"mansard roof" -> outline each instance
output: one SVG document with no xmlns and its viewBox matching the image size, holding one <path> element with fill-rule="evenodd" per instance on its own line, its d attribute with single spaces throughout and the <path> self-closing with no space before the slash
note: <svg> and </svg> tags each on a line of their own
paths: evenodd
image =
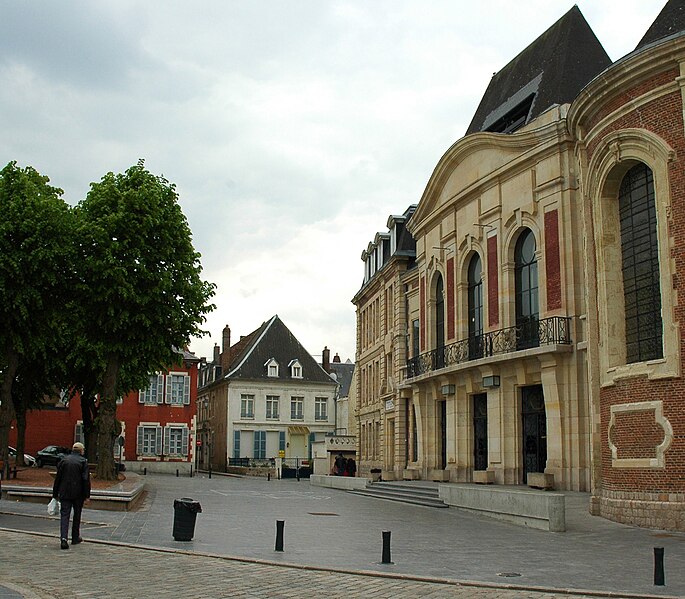
<svg viewBox="0 0 685 599">
<path fill-rule="evenodd" d="M 664 7 L 638 44 L 635 49 L 637 50 L 643 47 L 666 37 L 685 31 L 685 0 L 669 0 Z"/>
<path fill-rule="evenodd" d="M 611 64 L 611 60 L 578 8 L 574 7 L 498 72 L 494 74 L 469 126 L 466 134 L 489 130 L 510 132 L 497 126 L 513 115 L 520 115 L 519 126 L 523 126 L 556 104 L 570 103 L 585 85 Z"/>
<path fill-rule="evenodd" d="M 349 395 L 355 364 L 349 361 L 344 363 L 338 362 L 332 362 L 328 365 L 335 376 L 335 380 L 340 386 L 339 393 L 339 397 L 348 397 Z"/>
<path fill-rule="evenodd" d="M 274 377 L 268 377 L 265 365 L 270 358 L 274 359 L 280 364 L 278 379 L 284 380 L 294 380 L 301 382 L 333 383 L 331 378 L 299 342 L 277 315 L 275 315 L 231 348 L 231 359 L 228 371 L 225 376 L 226 379 L 263 379 L 274 380 Z M 302 367 L 301 377 L 292 379 L 290 369 L 285 366 L 291 363 L 296 359 Z"/>
</svg>

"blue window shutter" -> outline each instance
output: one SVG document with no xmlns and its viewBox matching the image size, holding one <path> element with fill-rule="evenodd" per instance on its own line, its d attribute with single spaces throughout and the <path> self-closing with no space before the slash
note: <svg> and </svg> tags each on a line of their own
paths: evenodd
<svg viewBox="0 0 685 599">
<path fill-rule="evenodd" d="M 285 431 L 279 431 L 279 451 L 285 451 L 286 447 L 286 435 Z"/>
<path fill-rule="evenodd" d="M 188 452 L 189 436 L 189 430 L 186 426 L 182 430 L 182 455 L 184 456 L 188 456 L 189 450 Z"/>
<path fill-rule="evenodd" d="M 172 376 L 169 374 L 167 374 L 166 379 L 166 403 L 171 403 L 172 389 Z"/>
<path fill-rule="evenodd" d="M 234 457 L 239 459 L 240 455 L 240 446 L 241 434 L 239 430 L 235 430 L 234 433 Z"/>
<path fill-rule="evenodd" d="M 145 399 L 146 391 L 141 389 L 139 392 L 139 396 L 138 401 L 140 403 L 145 403 Z"/>
<path fill-rule="evenodd" d="M 260 442 L 260 431 L 254 431 L 253 446 L 253 455 L 254 459 L 259 457 Z"/>
<path fill-rule="evenodd" d="M 184 405 L 189 405 L 190 403 L 190 376 L 185 374 L 184 379 L 184 396 L 183 401 Z"/>
<path fill-rule="evenodd" d="M 167 426 L 164 429 L 164 443 L 162 451 L 159 453 L 163 453 L 170 454 L 171 438 L 171 427 Z"/>
<path fill-rule="evenodd" d="M 163 404 L 164 388 L 164 377 L 161 373 L 156 376 L 156 393 L 155 400 L 157 404 Z"/>
<path fill-rule="evenodd" d="M 155 453 L 158 455 L 161 455 L 163 450 L 162 445 L 162 427 L 157 425 L 156 430 L 156 449 Z"/>
<path fill-rule="evenodd" d="M 137 429 L 137 445 L 136 452 L 139 456 L 140 455 L 142 454 L 143 446 L 143 439 L 144 427 L 142 426 L 138 426 Z"/>
</svg>

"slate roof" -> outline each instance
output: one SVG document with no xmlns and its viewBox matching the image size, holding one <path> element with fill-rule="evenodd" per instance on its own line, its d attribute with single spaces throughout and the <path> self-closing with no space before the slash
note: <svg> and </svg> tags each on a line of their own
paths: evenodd
<svg viewBox="0 0 685 599">
<path fill-rule="evenodd" d="M 521 126 L 529 122 L 554 105 L 571 102 L 585 85 L 611 64 L 611 60 L 578 8 L 575 6 L 496 74 L 494 74 L 467 130 L 467 134 L 487 130 L 533 97 L 532 103 Z"/>
<path fill-rule="evenodd" d="M 680 32 L 685 31 L 685 0 L 669 0 L 638 44 L 635 49 L 636 50 L 655 42 L 661 39 Z"/>
<path fill-rule="evenodd" d="M 250 334 L 244 337 L 237 343 L 230 348 L 230 359 L 228 371 L 224 378 L 232 380 L 237 379 L 264 380 L 289 380 L 295 382 L 314 382 L 334 384 L 331 378 L 299 342 L 277 315 L 275 315 Z M 272 358 L 279 363 L 279 375 L 277 379 L 267 376 L 267 369 L 265 365 Z M 291 378 L 289 364 L 294 360 L 298 360 L 302 368 L 302 378 Z"/>
<path fill-rule="evenodd" d="M 335 380 L 340 386 L 338 397 L 348 397 L 355 365 L 354 363 L 350 362 L 343 363 L 339 362 L 333 362 L 329 365 L 331 370 L 335 375 Z"/>
</svg>

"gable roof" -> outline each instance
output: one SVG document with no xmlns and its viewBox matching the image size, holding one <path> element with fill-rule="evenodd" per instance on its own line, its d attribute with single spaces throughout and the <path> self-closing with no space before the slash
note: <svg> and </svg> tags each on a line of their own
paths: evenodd
<svg viewBox="0 0 685 599">
<path fill-rule="evenodd" d="M 276 314 L 254 331 L 230 348 L 231 355 L 228 370 L 224 379 L 242 379 L 291 380 L 299 382 L 313 382 L 334 384 L 331 378 L 299 342 Z M 277 379 L 267 376 L 265 365 L 270 358 L 276 359 L 280 367 Z M 296 359 L 302 367 L 302 377 L 293 379 L 290 374 L 289 364 Z"/>
<path fill-rule="evenodd" d="M 685 31 L 685 0 L 669 0 L 664 7 L 638 44 L 635 49 L 637 50 L 661 39 L 680 32 Z"/>
<path fill-rule="evenodd" d="M 338 396 L 341 397 L 348 397 L 352 380 L 355 364 L 349 361 L 344 363 L 336 362 L 330 363 L 331 377 L 340 385 Z"/>
<path fill-rule="evenodd" d="M 554 105 L 570 103 L 588 82 L 611 64 L 611 60 L 578 8 L 574 6 L 552 26 L 492 77 L 466 133 L 490 130 L 503 131 L 496 126 L 511 115 L 518 114 L 521 120 L 520 126 L 526 124 Z"/>
</svg>

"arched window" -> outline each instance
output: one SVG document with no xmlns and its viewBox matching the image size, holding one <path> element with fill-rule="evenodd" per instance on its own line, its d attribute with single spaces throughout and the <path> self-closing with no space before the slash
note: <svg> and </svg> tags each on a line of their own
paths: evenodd
<svg viewBox="0 0 685 599">
<path fill-rule="evenodd" d="M 663 357 L 660 275 L 658 248 L 656 211 L 652 171 L 645 164 L 638 164 L 630 169 L 623 178 L 619 192 L 619 210 L 625 317 L 626 363 L 639 362 Z"/>
<path fill-rule="evenodd" d="M 482 270 L 482 263 L 479 255 L 477 254 L 471 258 L 468 269 L 468 326 L 469 348 L 469 358 L 472 359 L 483 357 L 483 293 Z"/>
<path fill-rule="evenodd" d="M 518 341 L 517 346 L 519 350 L 539 345 L 538 322 L 539 313 L 538 290 L 538 271 L 536 255 L 536 243 L 532 230 L 526 229 L 520 235 L 515 248 L 515 292 L 517 337 Z"/>
<path fill-rule="evenodd" d="M 442 277 L 439 273 L 436 280 L 435 295 L 435 338 L 436 360 L 436 367 L 441 368 L 445 366 L 444 355 L 445 336 L 444 331 L 445 320 L 444 315 L 444 289 Z"/>
</svg>

